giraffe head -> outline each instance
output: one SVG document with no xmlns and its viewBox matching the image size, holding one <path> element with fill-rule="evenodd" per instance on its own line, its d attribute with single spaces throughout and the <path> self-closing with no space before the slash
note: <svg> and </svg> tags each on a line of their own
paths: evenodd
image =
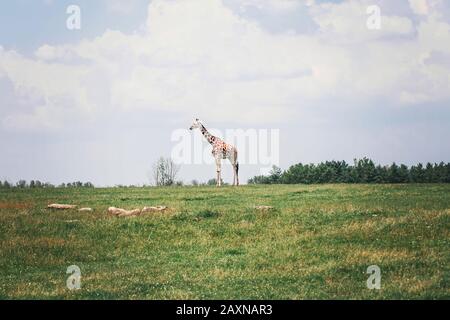
<svg viewBox="0 0 450 320">
<path fill-rule="evenodd" d="M 199 119 L 195 119 L 193 123 L 189 129 L 192 130 L 196 128 L 200 128 L 201 127 L 201 123 L 200 123 Z"/>
</svg>

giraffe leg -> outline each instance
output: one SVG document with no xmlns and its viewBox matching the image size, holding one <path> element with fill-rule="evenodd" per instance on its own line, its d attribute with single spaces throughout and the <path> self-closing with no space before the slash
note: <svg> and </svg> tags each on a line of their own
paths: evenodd
<svg viewBox="0 0 450 320">
<path fill-rule="evenodd" d="M 239 169 L 239 164 L 240 163 L 236 162 L 235 170 L 236 176 L 236 186 L 239 186 L 239 179 L 238 175 Z"/>
<path fill-rule="evenodd" d="M 239 185 L 238 172 L 239 168 L 239 164 L 237 160 L 237 151 L 238 150 L 234 149 L 232 155 L 232 156 L 230 159 L 231 162 L 233 167 L 233 186 L 237 186 Z"/>
<path fill-rule="evenodd" d="M 236 180 L 236 168 L 234 164 L 233 166 L 233 186 L 235 186 Z"/>
<path fill-rule="evenodd" d="M 235 163 L 232 163 L 233 171 L 233 186 L 237 185 L 238 183 L 238 166 L 237 162 L 233 162 Z"/>
<path fill-rule="evenodd" d="M 236 178 L 235 173 L 235 164 L 232 158 L 227 158 L 229 159 L 233 169 L 233 182 L 232 184 L 234 187 L 235 183 L 235 176 Z"/>
<path fill-rule="evenodd" d="M 217 175 L 216 180 L 216 186 L 220 187 L 221 185 L 221 161 L 220 157 L 216 156 L 216 171 Z"/>
</svg>

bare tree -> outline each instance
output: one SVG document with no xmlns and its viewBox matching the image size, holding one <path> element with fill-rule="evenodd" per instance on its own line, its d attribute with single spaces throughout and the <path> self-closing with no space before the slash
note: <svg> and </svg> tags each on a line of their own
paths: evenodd
<svg viewBox="0 0 450 320">
<path fill-rule="evenodd" d="M 156 162 L 153 167 L 153 178 L 157 186 L 169 186 L 175 184 L 178 172 L 179 172 L 179 167 L 174 163 L 172 159 L 160 157 Z"/>
</svg>

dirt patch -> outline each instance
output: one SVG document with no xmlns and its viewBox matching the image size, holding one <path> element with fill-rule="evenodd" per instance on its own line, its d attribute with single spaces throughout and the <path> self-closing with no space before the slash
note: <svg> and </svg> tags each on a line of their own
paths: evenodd
<svg viewBox="0 0 450 320">
<path fill-rule="evenodd" d="M 30 209 L 33 205 L 30 203 L 9 202 L 8 202 L 0 202 L 0 209 L 20 209 L 18 210 L 26 209 Z"/>
</svg>

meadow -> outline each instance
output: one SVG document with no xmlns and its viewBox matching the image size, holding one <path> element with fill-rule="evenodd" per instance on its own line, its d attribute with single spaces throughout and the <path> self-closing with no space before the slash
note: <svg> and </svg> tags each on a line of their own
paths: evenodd
<svg viewBox="0 0 450 320">
<path fill-rule="evenodd" d="M 450 215 L 450 184 L 348 185 L 328 185 L 258 185 L 215 187 L 102 188 L 0 189 L 0 299 L 449 299 Z M 131 209 L 155 205 L 169 206 L 167 211 L 136 217 L 113 217 L 106 213 L 109 206 Z M 75 264 L 81 269 L 81 290 L 68 290 L 66 268 Z M 381 290 L 368 290 L 366 282 L 369 276 L 366 272 L 370 265 L 379 265 L 381 272 Z M 55 202 L 94 208 L 92 212 L 47 210 L 46 205 Z M 258 205 L 273 206 L 273 210 L 260 211 L 254 208 Z"/>
</svg>

